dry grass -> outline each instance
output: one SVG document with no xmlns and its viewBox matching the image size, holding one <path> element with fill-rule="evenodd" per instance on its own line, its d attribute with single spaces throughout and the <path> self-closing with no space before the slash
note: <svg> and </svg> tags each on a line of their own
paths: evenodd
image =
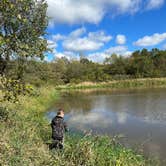
<svg viewBox="0 0 166 166">
<path fill-rule="evenodd" d="M 77 84 L 70 84 L 57 86 L 56 89 L 60 90 L 65 89 L 83 89 L 100 88 L 110 88 L 114 89 L 125 88 L 136 88 L 143 87 L 141 88 L 158 87 L 166 87 L 166 78 L 145 78 L 141 79 L 136 79 L 118 80 L 117 82 L 117 80 L 106 82 L 97 83 L 89 82 L 85 82 Z"/>
</svg>

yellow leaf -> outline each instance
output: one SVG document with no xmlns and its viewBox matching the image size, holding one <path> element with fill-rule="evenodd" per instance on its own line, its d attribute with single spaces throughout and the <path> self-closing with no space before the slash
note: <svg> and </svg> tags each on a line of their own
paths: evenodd
<svg viewBox="0 0 166 166">
<path fill-rule="evenodd" d="M 20 19 L 21 19 L 21 15 L 19 13 L 17 17 Z"/>
</svg>

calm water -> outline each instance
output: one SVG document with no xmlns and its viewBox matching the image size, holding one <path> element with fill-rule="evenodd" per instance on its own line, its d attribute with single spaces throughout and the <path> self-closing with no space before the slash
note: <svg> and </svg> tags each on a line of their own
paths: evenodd
<svg viewBox="0 0 166 166">
<path fill-rule="evenodd" d="M 55 106 L 47 112 L 47 116 L 50 120 L 54 117 L 58 107 L 63 107 L 67 113 L 66 114 L 65 118 L 68 123 L 69 127 L 73 130 L 78 131 L 91 131 L 96 134 L 105 134 L 113 136 L 116 135 L 123 135 L 123 138 L 119 139 L 121 143 L 128 147 L 131 147 L 139 151 L 142 151 L 145 155 L 149 156 L 157 156 L 163 161 L 166 157 L 166 89 L 148 89 L 130 90 L 126 90 L 112 91 L 108 89 L 106 90 L 100 90 L 92 91 L 88 90 L 80 91 L 68 92 L 64 92 L 61 99 L 55 103 Z"/>
</svg>

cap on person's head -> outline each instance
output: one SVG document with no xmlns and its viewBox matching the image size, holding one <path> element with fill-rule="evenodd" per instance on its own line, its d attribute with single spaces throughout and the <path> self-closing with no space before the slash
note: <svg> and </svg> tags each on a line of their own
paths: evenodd
<svg viewBox="0 0 166 166">
<path fill-rule="evenodd" d="M 61 115 L 64 114 L 64 110 L 61 108 L 59 109 L 58 110 L 57 115 Z"/>
</svg>

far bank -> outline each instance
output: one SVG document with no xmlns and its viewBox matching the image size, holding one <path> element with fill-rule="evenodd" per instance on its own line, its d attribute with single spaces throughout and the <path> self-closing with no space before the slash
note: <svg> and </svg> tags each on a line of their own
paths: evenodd
<svg viewBox="0 0 166 166">
<path fill-rule="evenodd" d="M 72 84 L 60 85 L 56 86 L 57 91 L 58 90 L 77 89 L 85 89 L 102 88 L 110 88 L 114 89 L 131 88 L 153 88 L 162 87 L 166 87 L 166 79 L 165 77 L 163 78 L 147 78 L 133 79 L 119 80 L 115 80 L 107 82 L 84 82 L 77 84 Z"/>
</svg>

